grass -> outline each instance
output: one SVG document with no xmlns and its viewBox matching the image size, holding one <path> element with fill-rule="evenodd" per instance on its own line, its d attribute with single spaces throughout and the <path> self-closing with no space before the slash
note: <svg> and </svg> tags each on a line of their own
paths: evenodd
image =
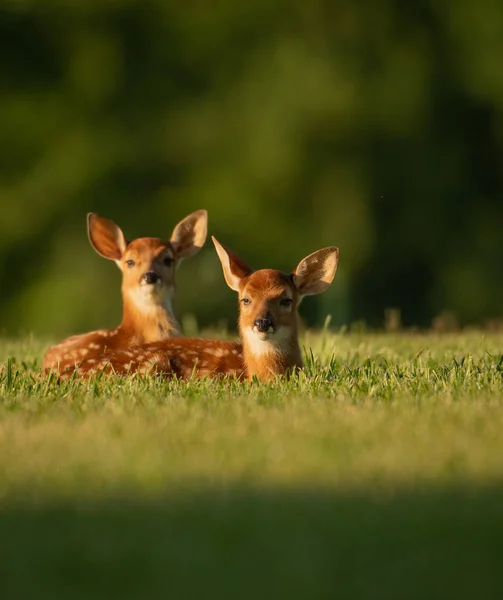
<svg viewBox="0 0 503 600">
<path fill-rule="evenodd" d="M 0 341 L 0 583 L 1 598 L 175 598 L 334 598 L 501 598 L 503 593 L 503 411 L 503 335 L 474 332 L 453 335 L 365 334 L 337 335 L 326 333 L 306 333 L 306 371 L 295 380 L 264 385 L 211 382 L 167 382 L 137 378 L 61 383 L 41 377 L 37 368 L 45 345 L 31 338 Z"/>
</svg>

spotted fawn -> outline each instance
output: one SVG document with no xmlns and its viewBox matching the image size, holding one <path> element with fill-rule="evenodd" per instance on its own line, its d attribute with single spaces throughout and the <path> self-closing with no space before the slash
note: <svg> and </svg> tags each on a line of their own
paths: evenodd
<svg viewBox="0 0 503 600">
<path fill-rule="evenodd" d="M 44 371 L 56 370 L 60 372 L 84 359 L 91 359 L 112 351 L 125 350 L 136 345 L 163 340 L 181 335 L 181 329 L 173 311 L 172 304 L 175 288 L 175 269 L 182 259 L 195 255 L 205 243 L 207 232 L 207 211 L 199 210 L 189 215 L 176 225 L 169 241 L 164 241 L 158 238 L 144 237 L 128 242 L 120 228 L 113 222 L 94 213 L 88 215 L 88 235 L 90 243 L 97 253 L 106 258 L 114 261 L 122 272 L 122 288 L 123 313 L 120 325 L 114 329 L 103 329 L 70 337 L 49 349 L 44 358 L 42 367 Z"/>
</svg>

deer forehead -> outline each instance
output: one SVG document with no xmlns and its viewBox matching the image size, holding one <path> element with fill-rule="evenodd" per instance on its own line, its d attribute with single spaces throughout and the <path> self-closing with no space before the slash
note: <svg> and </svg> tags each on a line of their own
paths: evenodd
<svg viewBox="0 0 503 600">
<path fill-rule="evenodd" d="M 285 297 L 294 298 L 296 291 L 290 276 L 280 271 L 265 269 L 254 272 L 244 279 L 241 291 L 241 297 L 252 297 L 258 299 L 262 299 L 266 301 L 275 299 L 279 297 Z"/>
<path fill-rule="evenodd" d="M 165 242 L 158 238 L 139 238 L 129 243 L 126 249 L 125 256 L 126 259 L 141 260 L 139 259 L 150 260 L 154 260 L 162 254 L 174 258 L 174 253 L 169 242 Z"/>
</svg>

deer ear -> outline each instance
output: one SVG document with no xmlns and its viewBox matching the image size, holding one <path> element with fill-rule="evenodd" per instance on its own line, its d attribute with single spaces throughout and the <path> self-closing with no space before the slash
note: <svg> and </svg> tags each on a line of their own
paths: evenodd
<svg viewBox="0 0 503 600">
<path fill-rule="evenodd" d="M 252 273 L 252 269 L 246 265 L 246 263 L 231 251 L 222 245 L 212 235 L 212 240 L 214 244 L 222 266 L 225 279 L 228 286 L 235 291 L 239 291 L 239 285 L 241 280 Z"/>
<path fill-rule="evenodd" d="M 127 241 L 121 229 L 113 222 L 95 213 L 89 213 L 87 216 L 88 233 L 89 241 L 96 252 L 105 258 L 116 261 L 120 260 L 127 246 Z"/>
<path fill-rule="evenodd" d="M 302 260 L 298 265 L 293 273 L 293 281 L 298 291 L 301 296 L 318 294 L 326 290 L 332 282 L 335 275 L 338 263 L 339 251 L 337 247 L 327 247 L 311 254 Z"/>
<path fill-rule="evenodd" d="M 170 240 L 178 259 L 185 258 L 195 255 L 205 243 L 207 235 L 207 224 L 208 218 L 206 210 L 198 210 L 187 216 L 175 226 Z"/>
</svg>

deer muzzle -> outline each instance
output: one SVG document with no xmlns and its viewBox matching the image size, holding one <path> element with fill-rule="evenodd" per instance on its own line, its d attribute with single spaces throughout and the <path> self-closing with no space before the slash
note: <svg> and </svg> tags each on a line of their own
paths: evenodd
<svg viewBox="0 0 503 600">
<path fill-rule="evenodd" d="M 254 324 L 253 330 L 256 332 L 265 333 L 273 333 L 275 329 L 272 320 L 269 318 L 265 318 L 263 319 L 255 319 Z"/>
<path fill-rule="evenodd" d="M 155 284 L 160 280 L 160 276 L 154 271 L 149 271 L 144 274 L 142 278 L 142 283 L 149 285 L 151 285 Z"/>
</svg>

